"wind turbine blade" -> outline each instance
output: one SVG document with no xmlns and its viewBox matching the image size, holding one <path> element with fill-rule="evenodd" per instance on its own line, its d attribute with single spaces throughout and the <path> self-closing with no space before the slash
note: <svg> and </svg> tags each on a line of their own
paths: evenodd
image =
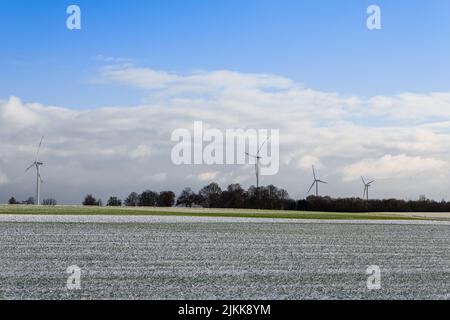
<svg viewBox="0 0 450 320">
<path fill-rule="evenodd" d="M 368 185 L 372 184 L 372 183 L 376 181 L 374 180 L 373 180 L 369 182 Z"/>
<path fill-rule="evenodd" d="M 314 181 L 309 189 L 307 193 L 309 193 L 314 186 L 316 182 L 317 181 Z"/>
<path fill-rule="evenodd" d="M 362 181 L 365 186 L 366 184 L 364 178 L 361 176 Z"/>
<path fill-rule="evenodd" d="M 42 185 L 43 181 L 44 182 L 40 174 L 38 176 Z"/>
<path fill-rule="evenodd" d="M 257 158 L 257 157 L 246 152 L 245 154 L 250 157 Z"/>
<path fill-rule="evenodd" d="M 320 180 L 316 180 L 321 183 L 328 184 L 327 182 Z"/>
<path fill-rule="evenodd" d="M 259 148 L 257 154 L 259 157 L 259 153 L 262 148 L 269 139 L 268 136 L 267 138 Z"/>
<path fill-rule="evenodd" d="M 312 166 L 312 168 L 314 180 L 318 180 L 316 178 L 314 166 Z"/>
<path fill-rule="evenodd" d="M 30 165 L 25 171 L 26 172 L 30 169 L 36 164 L 34 163 Z"/>
<path fill-rule="evenodd" d="M 37 150 L 36 157 L 36 162 L 38 162 L 38 158 L 40 150 L 44 136 L 42 136 Z"/>
</svg>

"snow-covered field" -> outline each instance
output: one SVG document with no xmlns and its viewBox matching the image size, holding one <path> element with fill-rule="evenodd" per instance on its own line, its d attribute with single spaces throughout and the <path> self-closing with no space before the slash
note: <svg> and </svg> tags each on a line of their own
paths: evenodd
<svg viewBox="0 0 450 320">
<path fill-rule="evenodd" d="M 42 222 L 75 223 L 195 223 L 250 223 L 295 223 L 306 224 L 310 223 L 343 224 L 404 224 L 427 225 L 446 225 L 450 226 L 450 221 L 428 220 L 350 220 L 304 219 L 268 218 L 253 218 L 231 217 L 209 217 L 187 216 L 161 216 L 117 215 L 30 215 L 8 214 L 2 214 L 0 217 L 0 222 Z"/>
<path fill-rule="evenodd" d="M 0 298 L 7 299 L 145 299 L 352 299 L 448 299 L 450 292 L 450 231 L 448 222 L 416 221 L 343 221 L 230 218 L 137 216 L 24 216 L 2 215 L 0 219 Z M 68 290 L 66 286 L 68 276 L 66 268 L 75 264 L 81 268 L 81 290 Z M 372 265 L 380 266 L 381 273 L 381 290 L 368 290 L 366 268 Z"/>
</svg>

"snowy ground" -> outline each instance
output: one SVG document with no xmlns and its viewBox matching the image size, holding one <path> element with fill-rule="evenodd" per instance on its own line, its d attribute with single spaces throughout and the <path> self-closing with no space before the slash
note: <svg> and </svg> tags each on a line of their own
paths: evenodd
<svg viewBox="0 0 450 320">
<path fill-rule="evenodd" d="M 1 215 L 0 222 L 0 298 L 9 299 L 206 299 L 450 299 L 450 235 L 449 222 L 413 221 L 343 221 L 230 218 L 136 216 L 21 216 Z M 76 265 L 81 268 L 81 290 L 67 290 L 67 266 Z M 381 290 L 368 290 L 366 268 L 372 265 L 380 266 L 381 273 Z"/>
</svg>

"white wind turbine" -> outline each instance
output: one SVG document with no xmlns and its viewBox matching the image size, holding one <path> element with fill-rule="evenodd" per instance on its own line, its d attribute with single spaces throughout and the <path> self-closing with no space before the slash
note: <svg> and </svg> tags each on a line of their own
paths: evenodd
<svg viewBox="0 0 450 320">
<path fill-rule="evenodd" d="M 43 182 L 42 178 L 40 174 L 40 167 L 44 164 L 38 160 L 40 148 L 41 148 L 42 142 L 44 137 L 42 136 L 38 147 L 35 160 L 26 170 L 27 171 L 33 167 L 33 165 L 36 169 L 36 175 L 37 173 L 36 182 L 36 205 L 39 206 L 40 204 L 40 186 Z"/>
<path fill-rule="evenodd" d="M 269 139 L 268 137 L 259 148 L 256 155 L 252 155 L 246 152 L 246 155 L 250 157 L 255 158 L 256 162 L 255 163 L 256 183 L 256 187 L 258 191 L 259 189 L 259 184 L 260 166 L 260 160 L 262 157 L 260 156 L 260 152 L 262 148 Z"/>
<path fill-rule="evenodd" d="M 369 188 L 374 181 L 375 183 L 375 180 L 369 181 L 371 182 L 366 183 L 363 177 L 361 176 L 362 181 L 364 185 L 363 199 L 366 195 L 366 199 L 368 202 L 369 198 Z"/>
<path fill-rule="evenodd" d="M 328 184 L 327 182 L 317 179 L 316 176 L 314 166 L 312 166 L 312 169 L 314 181 L 313 182 L 307 193 L 309 193 L 314 186 L 316 187 L 316 197 L 318 197 L 319 193 L 319 183 Z"/>
</svg>

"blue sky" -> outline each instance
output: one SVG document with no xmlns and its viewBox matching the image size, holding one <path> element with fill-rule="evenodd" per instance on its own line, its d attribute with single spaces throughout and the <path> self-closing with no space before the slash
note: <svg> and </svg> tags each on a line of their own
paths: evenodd
<svg viewBox="0 0 450 320">
<path fill-rule="evenodd" d="M 113 105 L 136 105 L 144 96 L 138 89 L 119 86 L 93 84 L 92 80 L 105 62 L 94 58 L 100 56 L 133 59 L 138 66 L 187 74 L 194 70 L 231 70 L 247 73 L 267 73 L 281 75 L 318 90 L 368 96 L 415 92 L 448 91 L 450 81 L 450 2 L 445 0 L 426 0 L 366 1 L 360 0 L 328 1 L 200 0 L 190 1 L 158 0 L 146 1 L 53 1 L 0 0 L 0 72 L 0 100 L 16 94 L 26 101 L 82 109 Z M 82 31 L 70 31 L 65 28 L 66 9 L 69 4 L 78 4 L 82 11 Z M 366 27 L 366 9 L 369 4 L 378 4 L 382 10 L 382 31 L 369 31 Z"/>
</svg>

